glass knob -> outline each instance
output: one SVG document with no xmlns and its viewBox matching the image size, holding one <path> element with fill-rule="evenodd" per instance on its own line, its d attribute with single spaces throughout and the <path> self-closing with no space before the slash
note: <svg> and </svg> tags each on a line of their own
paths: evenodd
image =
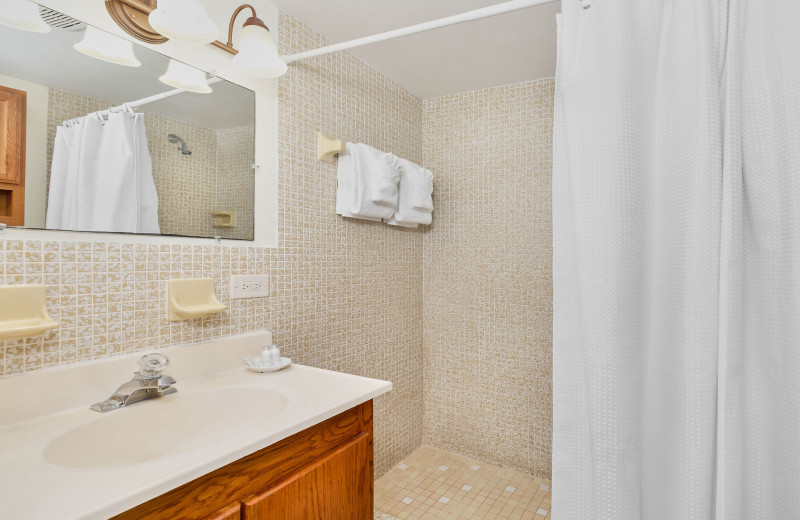
<svg viewBox="0 0 800 520">
<path fill-rule="evenodd" d="M 156 379 L 160 377 L 162 372 L 169 364 L 169 360 L 167 356 L 159 353 L 154 353 L 143 356 L 138 363 L 140 367 L 139 374 L 146 379 Z"/>
</svg>

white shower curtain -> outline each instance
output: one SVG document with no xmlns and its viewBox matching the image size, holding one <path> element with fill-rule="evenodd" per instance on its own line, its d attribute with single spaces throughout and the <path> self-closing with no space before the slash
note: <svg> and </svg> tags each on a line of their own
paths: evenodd
<svg viewBox="0 0 800 520">
<path fill-rule="evenodd" d="M 47 229 L 139 233 L 160 233 L 158 218 L 158 202 L 153 176 L 144 123 L 144 115 L 135 113 L 128 106 L 119 111 L 112 111 L 106 118 L 96 113 L 67 122 L 58 127 L 55 138 L 50 179 L 46 225 Z"/>
<path fill-rule="evenodd" d="M 554 387 L 553 520 L 779 520 L 800 519 L 800 93 L 800 8 L 789 0 L 563 0 L 559 29 L 554 170 Z"/>
</svg>

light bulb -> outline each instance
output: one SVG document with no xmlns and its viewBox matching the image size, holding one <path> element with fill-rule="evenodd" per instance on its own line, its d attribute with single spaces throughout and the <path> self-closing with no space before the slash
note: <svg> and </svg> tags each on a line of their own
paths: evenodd
<svg viewBox="0 0 800 520">
<path fill-rule="evenodd" d="M 126 66 L 137 67 L 141 65 L 134 53 L 132 42 L 129 41 L 91 26 L 87 26 L 82 40 L 73 46 L 74 49 L 82 53 L 95 58 L 112 63 Z"/>
<path fill-rule="evenodd" d="M 209 86 L 205 72 L 196 68 L 175 60 L 171 59 L 165 74 L 159 77 L 160 81 L 171 86 L 193 92 L 200 93 L 211 93 L 213 89 Z"/>
<path fill-rule="evenodd" d="M 149 14 L 148 20 L 151 26 L 159 33 L 168 38 L 187 43 L 198 44 L 207 44 L 217 39 L 220 30 L 206 12 L 201 0 L 159 0 L 158 7 Z"/>
<path fill-rule="evenodd" d="M 269 30 L 259 18 L 251 17 L 244 24 L 240 34 L 239 51 L 232 60 L 234 65 L 243 72 L 253 76 L 265 78 L 275 78 L 281 76 L 287 72 L 288 66 L 278 54 L 274 40 Z"/>
<path fill-rule="evenodd" d="M 44 22 L 40 15 L 38 5 L 28 0 L 10 0 L 5 2 L 0 12 L 0 24 L 6 25 L 15 28 L 38 33 L 46 33 L 51 30 L 51 26 Z"/>
</svg>

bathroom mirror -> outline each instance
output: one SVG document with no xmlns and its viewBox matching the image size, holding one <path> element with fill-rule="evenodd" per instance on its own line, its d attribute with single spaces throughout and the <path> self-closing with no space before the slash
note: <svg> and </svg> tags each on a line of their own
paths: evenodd
<svg viewBox="0 0 800 520">
<path fill-rule="evenodd" d="M 251 90 L 215 77 L 145 47 L 120 38 L 49 9 L 40 7 L 44 33 L 0 25 L 0 158 L 0 223 L 33 229 L 149 234 L 253 240 L 255 94 Z"/>
</svg>

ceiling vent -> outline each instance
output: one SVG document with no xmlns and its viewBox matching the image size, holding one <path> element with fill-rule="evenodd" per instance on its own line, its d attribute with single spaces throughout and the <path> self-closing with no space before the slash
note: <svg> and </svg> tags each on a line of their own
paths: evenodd
<svg viewBox="0 0 800 520">
<path fill-rule="evenodd" d="M 79 31 L 85 28 L 86 24 L 78 20 L 48 8 L 40 6 L 40 16 L 47 24 L 53 27 L 70 31 Z"/>
</svg>

